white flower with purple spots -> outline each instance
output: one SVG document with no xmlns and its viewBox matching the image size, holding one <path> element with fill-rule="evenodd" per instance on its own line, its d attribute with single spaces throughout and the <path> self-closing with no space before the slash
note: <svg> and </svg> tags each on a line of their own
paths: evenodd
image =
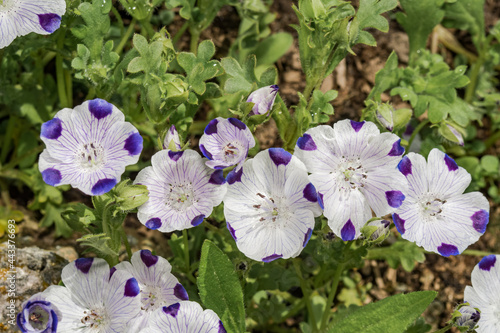
<svg viewBox="0 0 500 333">
<path fill-rule="evenodd" d="M 182 148 L 179 135 L 176 129 L 175 125 L 172 125 L 167 132 L 167 133 L 164 139 L 163 146 L 164 149 L 176 150 L 177 151 L 181 150 Z"/>
<path fill-rule="evenodd" d="M 310 179 L 318 191 L 320 202 L 324 207 L 324 214 L 332 231 L 345 241 L 357 239 L 360 234 L 360 230 L 372 216 L 372 209 L 378 217 L 394 212 L 396 208 L 400 207 L 405 198 L 404 194 L 407 187 L 405 177 L 398 173 L 396 168 L 404 151 L 400 144 L 400 138 L 392 133 L 381 133 L 375 124 L 371 122 L 357 122 L 350 120 L 338 121 L 333 127 L 323 125 L 309 129 L 302 137 L 298 139 L 294 154 L 305 164 L 310 175 Z"/>
<path fill-rule="evenodd" d="M 141 306 L 140 289 L 138 282 L 130 273 L 124 270 L 110 270 L 109 266 L 103 259 L 95 258 L 81 258 L 69 264 L 63 269 L 61 277 L 65 286 L 50 286 L 42 294 L 46 301 L 59 310 L 57 333 L 88 332 L 126 332 L 127 323 L 133 318 L 139 314 Z"/>
<path fill-rule="evenodd" d="M 215 312 L 209 309 L 205 310 L 196 302 L 183 301 L 155 311 L 151 317 L 149 327 L 142 329 L 140 333 L 221 333 L 226 333 L 224 326 Z"/>
<path fill-rule="evenodd" d="M 476 332 L 480 333 L 496 333 L 500 332 L 500 319 L 499 315 L 500 305 L 500 255 L 487 255 L 476 265 L 471 274 L 471 278 L 472 286 L 466 286 L 464 293 L 464 301 L 469 303 L 471 307 L 480 309 L 480 318 L 477 324 Z"/>
<path fill-rule="evenodd" d="M 272 108 L 279 89 L 278 85 L 272 85 L 260 88 L 251 93 L 247 99 L 247 103 L 255 103 L 249 115 L 259 115 L 268 114 Z"/>
<path fill-rule="evenodd" d="M 223 169 L 230 166 L 237 165 L 233 172 L 239 171 L 248 154 L 248 151 L 255 146 L 255 141 L 253 135 L 245 124 L 236 118 L 230 118 L 226 119 L 219 117 L 210 121 L 206 127 L 204 133 L 200 139 L 199 147 L 204 156 L 210 160 L 206 162 L 207 166 L 213 169 Z"/>
<path fill-rule="evenodd" d="M 187 229 L 201 224 L 206 216 L 210 215 L 214 207 L 220 204 L 226 192 L 226 181 L 223 176 L 222 170 L 212 170 L 205 165 L 205 160 L 196 152 L 190 149 L 183 151 L 162 150 L 152 156 L 152 166 L 144 169 L 139 172 L 134 184 L 146 185 L 149 191 L 149 200 L 138 208 L 138 218 L 146 227 L 164 232 Z"/>
<path fill-rule="evenodd" d="M 38 333 L 42 332 L 49 333 L 56 333 L 58 330 L 58 322 L 61 317 L 61 314 L 58 309 L 45 298 L 42 293 L 37 293 L 22 304 L 22 310 L 17 316 L 17 324 L 22 333 Z"/>
<path fill-rule="evenodd" d="M 132 124 L 125 122 L 123 113 L 113 105 L 101 99 L 94 99 L 72 109 L 66 108 L 56 113 L 55 117 L 41 126 L 41 138 L 46 145 L 46 149 L 41 153 L 39 161 L 39 168 L 44 181 L 48 184 L 54 186 L 69 184 L 74 187 L 89 195 L 101 195 L 112 189 L 120 180 L 126 166 L 137 163 L 142 149 L 143 138 Z"/>
<path fill-rule="evenodd" d="M 137 332 L 142 328 L 148 326 L 152 313 L 156 310 L 188 299 L 187 292 L 174 275 L 171 274 L 171 265 L 166 259 L 152 254 L 149 250 L 141 250 L 133 254 L 130 262 L 122 262 L 114 267 L 118 270 L 124 270 L 129 272 L 139 283 L 142 304 L 140 314 L 128 323 L 128 330 L 131 332 Z"/>
<path fill-rule="evenodd" d="M 315 222 L 314 218 L 320 215 L 322 211 L 318 201 L 317 193 L 314 186 L 310 183 L 304 164 L 297 158 L 280 148 L 271 148 L 257 154 L 254 158 L 246 161 L 240 171 L 228 176 L 228 192 L 224 199 L 224 212 L 229 230 L 236 242 L 237 247 L 248 257 L 254 260 L 268 262 L 280 258 L 289 258 L 298 256 L 311 237 Z"/>
<path fill-rule="evenodd" d="M 66 13 L 66 4 L 65 0 L 4 0 L 0 2 L 0 49 L 9 45 L 16 37 L 26 35 L 32 32 L 40 34 L 50 34 L 59 28 L 61 23 L 61 17 Z"/>
<path fill-rule="evenodd" d="M 433 149 L 428 156 L 428 162 L 420 154 L 410 153 L 402 159 L 398 167 L 401 173 L 407 178 L 409 185 L 406 199 L 393 215 L 393 220 L 402 237 L 413 242 L 427 250 L 438 253 L 444 256 L 457 255 L 464 251 L 467 247 L 477 241 L 485 231 L 489 218 L 489 202 L 480 192 L 463 193 L 470 183 L 471 177 L 466 170 L 458 166 L 454 160 L 444 153 L 437 149 Z"/>
</svg>

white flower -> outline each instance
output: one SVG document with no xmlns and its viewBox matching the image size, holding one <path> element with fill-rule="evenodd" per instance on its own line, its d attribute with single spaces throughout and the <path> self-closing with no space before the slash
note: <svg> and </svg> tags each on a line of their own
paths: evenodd
<svg viewBox="0 0 500 333">
<path fill-rule="evenodd" d="M 398 167 L 400 171 L 407 179 L 409 183 L 409 188 L 406 199 L 393 215 L 394 223 L 404 239 L 412 241 L 426 250 L 435 252 L 445 256 L 456 255 L 461 253 L 471 244 L 477 241 L 485 231 L 489 218 L 489 202 L 480 192 L 463 193 L 470 183 L 471 177 L 466 170 L 458 166 L 454 160 L 436 148 L 430 152 L 427 163 L 424 157 L 418 154 L 410 153 L 402 159 Z"/>
<path fill-rule="evenodd" d="M 328 219 L 328 223 L 333 232 L 345 241 L 356 239 L 360 234 L 360 230 L 372 216 L 372 209 L 378 217 L 394 212 L 403 202 L 407 183 L 405 179 L 396 169 L 404 150 L 400 145 L 400 138 L 390 133 L 381 133 L 373 122 L 358 122 L 347 120 L 337 122 L 333 127 L 323 125 L 309 129 L 297 142 L 294 155 L 298 157 L 306 166 L 312 183 L 316 188 L 324 206 L 324 216 Z"/>
<path fill-rule="evenodd" d="M 127 324 L 128 331 L 133 332 L 137 332 L 142 328 L 148 326 L 152 313 L 156 310 L 184 300 L 188 300 L 187 292 L 174 275 L 171 274 L 171 265 L 167 260 L 159 256 L 154 255 L 148 250 L 142 250 L 134 253 L 130 262 L 122 262 L 114 267 L 118 270 L 124 270 L 129 272 L 138 282 L 140 288 L 141 300 L 142 304 L 140 313 Z"/>
<path fill-rule="evenodd" d="M 146 227 L 164 232 L 187 229 L 201 224 L 206 216 L 210 215 L 214 207 L 220 204 L 226 191 L 225 180 L 221 170 L 212 170 L 205 165 L 205 160 L 196 151 L 188 150 L 175 152 L 170 150 L 163 150 L 156 153 L 152 158 L 152 166 L 145 168 L 139 172 L 134 184 L 146 185 L 149 191 L 149 200 L 138 208 L 138 218 Z"/>
<path fill-rule="evenodd" d="M 66 11 L 66 4 L 65 0 L 4 0 L 0 2 L 0 49 L 9 45 L 16 37 L 26 35 L 31 32 L 35 32 L 39 34 L 50 34 L 59 28 L 61 22 L 61 18 Z"/>
<path fill-rule="evenodd" d="M 471 278 L 472 286 L 466 286 L 464 293 L 464 301 L 469 303 L 472 308 L 477 308 L 481 311 L 479 321 L 477 322 L 478 328 L 475 329 L 479 333 L 496 333 L 500 332 L 500 319 L 499 315 L 500 303 L 500 255 L 487 255 L 476 265 L 471 274 Z"/>
<path fill-rule="evenodd" d="M 257 115 L 268 114 L 272 108 L 279 89 L 277 85 L 272 85 L 260 88 L 251 93 L 247 99 L 247 102 L 255 103 L 249 115 Z"/>
<path fill-rule="evenodd" d="M 280 258 L 289 258 L 298 256 L 309 240 L 315 223 L 314 218 L 322 214 L 315 188 L 309 181 L 304 164 L 291 154 L 280 148 L 272 148 L 261 152 L 252 159 L 246 161 L 239 172 L 228 178 L 229 185 L 227 194 L 224 198 L 224 212 L 229 230 L 236 242 L 237 248 L 248 257 L 255 260 L 267 262 Z"/>
<path fill-rule="evenodd" d="M 46 149 L 41 153 L 39 161 L 39 169 L 45 182 L 50 185 L 55 186 L 69 184 L 89 195 L 101 195 L 112 189 L 119 181 L 127 165 L 136 164 L 142 149 L 143 138 L 132 124 L 125 122 L 123 113 L 113 105 L 101 99 L 94 99 L 72 109 L 66 108 L 56 113 L 53 119 L 43 124 L 41 128 L 41 138 L 46 145 Z"/>
<path fill-rule="evenodd" d="M 216 313 L 209 309 L 205 310 L 196 302 L 183 301 L 155 311 L 151 317 L 149 327 L 141 330 L 140 333 L 221 333 L 227 333 L 222 323 Z"/>
</svg>

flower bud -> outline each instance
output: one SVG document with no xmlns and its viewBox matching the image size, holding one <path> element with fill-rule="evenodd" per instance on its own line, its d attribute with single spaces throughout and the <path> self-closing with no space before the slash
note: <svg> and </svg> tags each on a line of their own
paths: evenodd
<svg viewBox="0 0 500 333">
<path fill-rule="evenodd" d="M 271 109 L 272 109 L 277 93 L 279 89 L 277 85 L 270 85 L 272 86 L 267 86 L 256 90 L 250 94 L 247 100 L 248 103 L 255 103 L 249 115 L 257 115 L 268 114 Z"/>
<path fill-rule="evenodd" d="M 440 126 L 439 131 L 442 136 L 451 141 L 461 146 L 464 146 L 464 140 L 462 135 L 459 131 L 457 125 L 451 125 L 453 124 L 443 122 Z"/>
<path fill-rule="evenodd" d="M 129 211 L 138 207 L 145 203 L 148 199 L 149 191 L 145 185 L 128 185 L 129 180 L 126 180 L 118 185 L 116 189 L 117 197 L 117 205 L 118 209 L 125 211 Z"/>
<path fill-rule="evenodd" d="M 463 304 L 459 305 L 456 310 L 457 311 L 461 314 L 461 316 L 457 318 L 455 324 L 459 327 L 468 327 L 470 331 L 471 330 L 475 327 L 480 318 L 480 312 L 475 308 L 469 305 L 468 306 L 468 302 Z"/>
<path fill-rule="evenodd" d="M 163 148 L 175 151 L 179 151 L 183 148 L 182 147 L 180 140 L 179 135 L 176 129 L 175 125 L 172 125 L 169 130 L 168 130 L 163 143 Z"/>
<path fill-rule="evenodd" d="M 378 219 L 368 221 L 365 225 L 361 230 L 363 235 L 368 242 L 379 243 L 383 241 L 389 236 L 390 232 L 389 228 L 390 226 L 390 221 L 386 220 Z"/>
<path fill-rule="evenodd" d="M 393 131 L 394 127 L 394 121 L 393 117 L 394 109 L 391 105 L 387 104 L 384 103 L 379 105 L 376 111 L 376 115 L 377 119 L 381 125 L 385 127 L 388 131 Z"/>
</svg>

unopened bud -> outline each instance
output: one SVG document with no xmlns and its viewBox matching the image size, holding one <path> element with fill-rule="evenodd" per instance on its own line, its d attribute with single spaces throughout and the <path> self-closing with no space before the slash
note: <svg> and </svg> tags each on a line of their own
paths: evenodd
<svg viewBox="0 0 500 333">
<path fill-rule="evenodd" d="M 117 204 L 118 208 L 124 211 L 129 211 L 138 207 L 145 203 L 149 198 L 148 196 L 149 192 L 145 185 L 128 185 L 128 180 L 119 184 L 116 189 L 117 197 Z"/>
<path fill-rule="evenodd" d="M 270 85 L 272 86 L 267 86 L 256 90 L 250 94 L 247 100 L 248 103 L 255 103 L 249 115 L 257 115 L 268 114 L 272 108 L 279 89 L 277 85 Z"/>
<path fill-rule="evenodd" d="M 456 326 L 461 327 L 468 327 L 470 331 L 471 330 L 474 329 L 480 318 L 480 312 L 475 308 L 469 305 L 468 306 L 468 302 L 463 304 L 459 305 L 456 310 L 461 314 L 460 316 L 456 318 L 456 323 L 455 321 Z"/>
<path fill-rule="evenodd" d="M 390 221 L 386 220 L 378 219 L 367 222 L 364 227 L 360 230 L 366 240 L 370 242 L 379 243 L 383 241 L 389 236 L 390 232 Z"/>
<path fill-rule="evenodd" d="M 183 148 L 182 147 L 180 140 L 179 135 L 174 125 L 172 125 L 169 130 L 168 130 L 163 143 L 163 148 L 175 151 L 179 151 Z"/>
<path fill-rule="evenodd" d="M 394 127 L 394 109 L 391 105 L 387 104 L 384 103 L 379 105 L 376 111 L 376 115 L 377 119 L 381 125 L 385 127 L 388 131 L 393 131 Z"/>
</svg>

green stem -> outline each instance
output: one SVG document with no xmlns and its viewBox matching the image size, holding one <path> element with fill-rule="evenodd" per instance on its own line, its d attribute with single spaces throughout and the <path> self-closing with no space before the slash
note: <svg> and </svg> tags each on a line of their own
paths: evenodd
<svg viewBox="0 0 500 333">
<path fill-rule="evenodd" d="M 186 272 L 188 275 L 192 275 L 190 273 L 190 265 L 189 246 L 187 229 L 183 229 L 182 232 L 183 238 L 184 252 L 184 256 L 186 268 Z"/>
<path fill-rule="evenodd" d="M 304 297 L 310 318 L 311 325 L 312 329 L 312 332 L 318 332 L 318 329 L 316 325 L 316 321 L 314 312 L 312 308 L 311 301 L 311 294 L 306 282 L 303 277 L 301 272 L 300 263 L 298 258 L 293 258 L 292 261 L 297 275 L 300 281 L 301 289 L 304 296 Z"/>
<path fill-rule="evenodd" d="M 121 229 L 121 231 L 124 244 L 126 248 L 127 253 L 129 260 L 130 261 L 132 257 L 132 253 L 130 245 L 126 234 L 124 228 L 122 224 Z"/>
<path fill-rule="evenodd" d="M 120 41 L 120 42 L 116 48 L 115 47 L 115 52 L 119 54 L 119 56 L 122 52 L 124 47 L 128 41 L 131 35 L 134 30 L 135 25 L 137 20 L 135 19 L 137 18 L 133 18 L 127 29 L 127 30 Z"/>
<path fill-rule="evenodd" d="M 495 254 L 493 253 L 484 251 L 469 249 L 468 249 L 464 251 L 463 250 L 462 255 L 479 256 L 485 256 Z"/>
<path fill-rule="evenodd" d="M 0 160 L 2 164 L 5 162 L 8 154 L 9 153 L 14 131 L 16 127 L 16 125 L 17 117 L 11 115 L 8 122 L 3 144 L 2 143 L 2 147 L 0 155 Z"/>
<path fill-rule="evenodd" d="M 114 5 L 113 7 L 112 5 L 111 10 L 115 16 L 115 17 L 118 22 L 119 27 L 120 25 L 120 34 L 123 35 L 124 33 L 124 25 L 123 20 L 120 14 Z"/>
<path fill-rule="evenodd" d="M 148 36 L 146 37 L 152 38 L 155 33 L 155 31 L 153 28 L 153 27 L 150 22 L 150 16 L 149 16 L 145 19 L 140 21 L 141 26 L 143 27 L 146 32 Z"/>
<path fill-rule="evenodd" d="M 408 141 L 408 145 L 405 153 L 408 153 L 408 149 L 409 149 L 417 134 L 422 130 L 429 121 L 427 118 L 426 120 L 422 121 L 416 128 L 411 135 L 410 139 Z"/>
<path fill-rule="evenodd" d="M 71 72 L 68 70 L 64 70 L 66 86 L 66 94 L 68 101 L 69 107 L 72 107 L 73 105 L 73 98 L 72 83 L 72 79 Z"/>
<path fill-rule="evenodd" d="M 494 135 L 489 136 L 489 138 L 484 141 L 485 147 L 487 149 L 488 149 L 499 140 L 500 140 L 500 131 L 498 131 L 493 134 Z"/>
<path fill-rule="evenodd" d="M 175 46 L 184 33 L 185 31 L 189 26 L 189 21 L 185 21 L 183 25 L 181 27 L 177 32 L 172 40 L 172 44 Z"/>
<path fill-rule="evenodd" d="M 485 61 L 484 53 L 483 55 L 481 52 L 477 60 L 472 66 L 472 68 L 470 74 L 470 83 L 467 85 L 465 93 L 464 99 L 467 103 L 471 103 L 475 95 L 477 85 L 480 72 L 481 68 L 482 68 Z"/>
<path fill-rule="evenodd" d="M 56 56 L 56 70 L 57 86 L 60 104 L 62 108 L 70 107 L 66 93 L 65 81 L 63 65 L 63 56 L 59 51 Z M 58 50 L 63 50 L 64 46 L 65 34 L 65 30 L 61 28 L 57 41 L 57 46 Z"/>
<path fill-rule="evenodd" d="M 195 29 L 190 29 L 191 38 L 190 41 L 190 51 L 195 54 L 197 54 L 197 50 L 198 44 L 200 37 L 200 31 L 199 31 Z"/>
<path fill-rule="evenodd" d="M 436 331 L 433 333 L 444 333 L 446 332 L 453 327 L 453 324 L 449 324 L 443 328 Z"/>
<path fill-rule="evenodd" d="M 332 283 L 330 291 L 326 305 L 325 311 L 322 318 L 320 331 L 322 332 L 326 330 L 326 326 L 331 312 L 331 308 L 333 307 L 333 303 L 338 287 L 343 270 L 344 271 L 346 263 L 344 260 L 343 256 L 349 249 L 355 241 L 350 241 L 345 244 L 340 257 L 342 261 L 338 265 L 335 272 Z"/>
</svg>

